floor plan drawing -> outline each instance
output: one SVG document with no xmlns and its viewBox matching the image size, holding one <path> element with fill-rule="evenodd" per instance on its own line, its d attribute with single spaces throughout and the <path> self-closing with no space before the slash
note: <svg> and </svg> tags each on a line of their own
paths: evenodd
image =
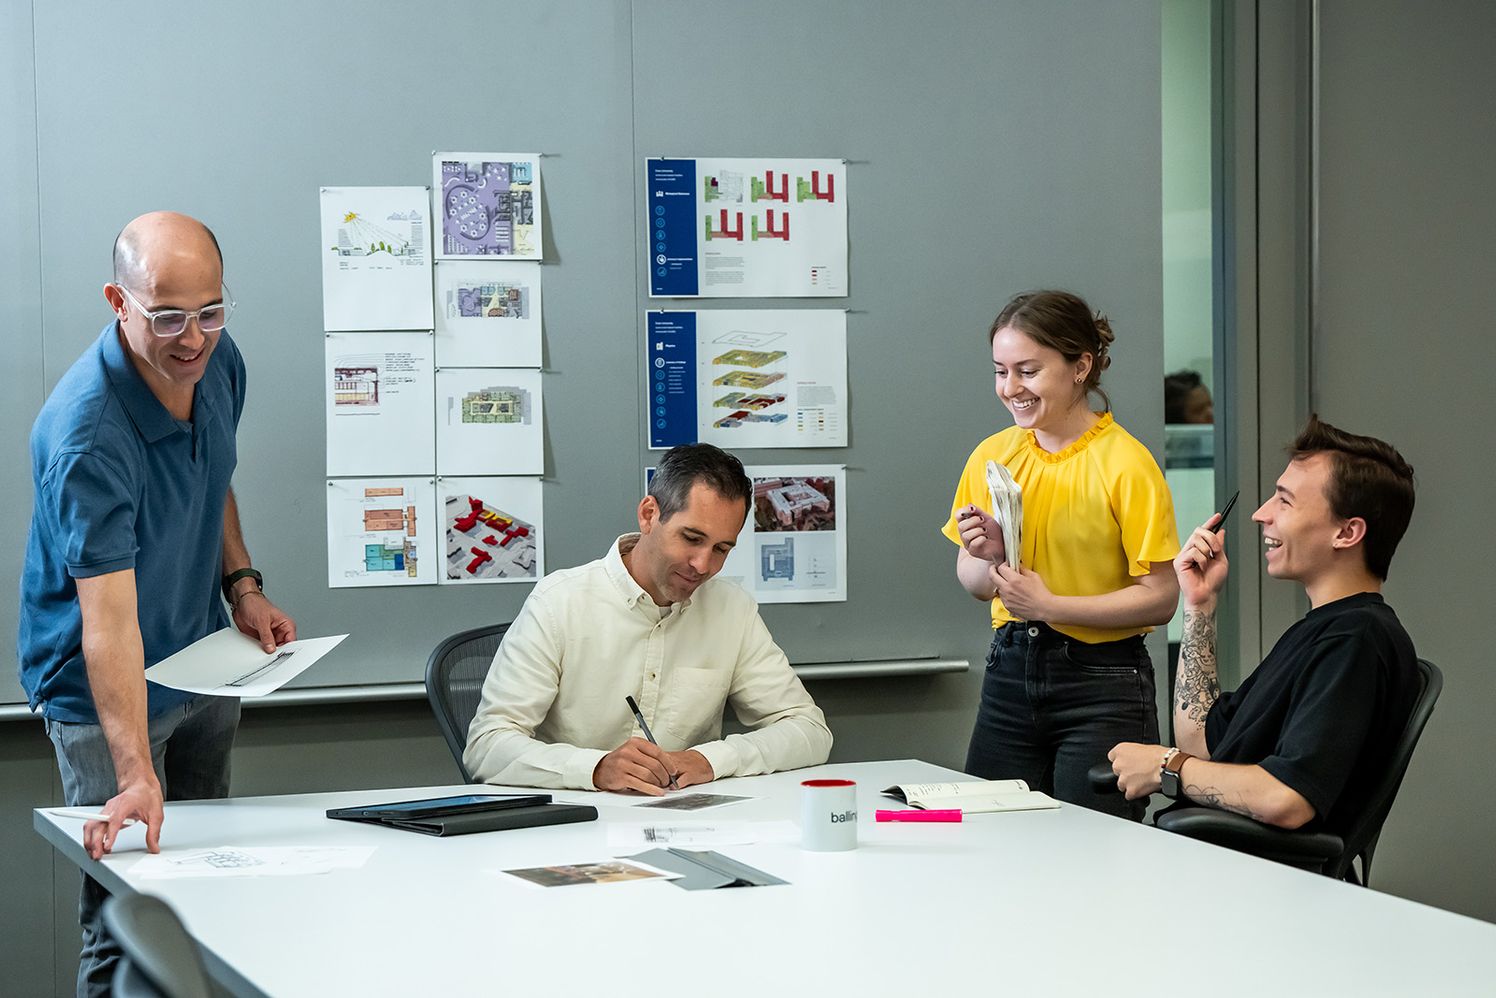
<svg viewBox="0 0 1496 998">
<path fill-rule="evenodd" d="M 540 368 L 542 361 L 542 267 L 541 263 L 494 258 L 442 261 L 435 265 L 435 335 L 437 362 L 440 366 L 466 368 Z"/>
<path fill-rule="evenodd" d="M 430 521 L 434 508 L 435 486 L 429 478 L 405 479 L 331 479 L 328 484 L 328 532 L 329 586 L 336 587 L 433 584 L 437 582 L 433 552 L 434 529 Z"/>
<path fill-rule="evenodd" d="M 506 386 L 479 389 L 464 396 L 460 404 L 460 417 L 462 422 L 471 424 L 494 423 L 528 423 L 527 414 L 528 393 L 519 387 Z"/>
<path fill-rule="evenodd" d="M 507 154 L 436 153 L 434 159 L 436 212 L 441 219 L 441 238 L 439 258 L 500 257 L 527 259 L 541 259 L 539 172 L 538 157 Z"/>
<path fill-rule="evenodd" d="M 543 378 L 539 370 L 503 369 L 467 369 L 443 367 L 436 372 L 436 471 L 439 476 L 483 476 L 538 475 L 544 473 L 544 441 Z"/>
</svg>

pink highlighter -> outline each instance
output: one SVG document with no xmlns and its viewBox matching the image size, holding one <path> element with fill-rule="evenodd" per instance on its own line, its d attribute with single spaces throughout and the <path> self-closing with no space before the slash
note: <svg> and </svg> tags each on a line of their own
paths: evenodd
<svg viewBox="0 0 1496 998">
<path fill-rule="evenodd" d="M 958 809 L 938 809 L 922 810 L 918 809 L 900 810 L 880 810 L 875 811 L 876 822 L 904 821 L 909 822 L 962 822 L 962 811 Z"/>
</svg>

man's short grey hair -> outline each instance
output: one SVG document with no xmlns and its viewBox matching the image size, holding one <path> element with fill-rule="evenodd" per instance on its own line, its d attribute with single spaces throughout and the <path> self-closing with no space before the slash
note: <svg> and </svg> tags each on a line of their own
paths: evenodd
<svg viewBox="0 0 1496 998">
<path fill-rule="evenodd" d="M 678 446 L 668 451 L 661 459 L 651 480 L 648 492 L 658 503 L 662 522 L 686 507 L 692 488 L 699 482 L 708 486 L 725 499 L 743 501 L 745 521 L 752 504 L 752 483 L 738 458 L 709 443 L 698 443 Z"/>
</svg>

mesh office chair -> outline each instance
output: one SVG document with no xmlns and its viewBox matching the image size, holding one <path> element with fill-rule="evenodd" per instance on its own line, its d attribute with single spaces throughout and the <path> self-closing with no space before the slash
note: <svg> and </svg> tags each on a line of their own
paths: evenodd
<svg viewBox="0 0 1496 998">
<path fill-rule="evenodd" d="M 1419 691 L 1407 721 L 1390 756 L 1384 776 L 1373 789 L 1362 812 L 1354 816 L 1344 838 L 1328 832 L 1278 829 L 1234 813 L 1206 807 L 1180 808 L 1158 816 L 1155 823 L 1161 829 L 1358 884 L 1369 885 L 1369 871 L 1379 836 L 1410 762 L 1411 757 L 1443 688 L 1442 672 L 1428 660 L 1418 661 Z M 1099 792 L 1119 792 L 1109 763 L 1100 763 L 1090 771 L 1091 786 Z M 1359 876 L 1355 860 L 1360 859 Z"/>
<path fill-rule="evenodd" d="M 211 998 L 214 994 L 199 948 L 173 910 L 162 900 L 153 896 L 136 894 L 112 897 L 106 900 L 102 914 L 104 925 L 124 952 L 111 981 L 113 992 L 119 998 Z"/>
<path fill-rule="evenodd" d="M 427 695 L 439 726 L 452 752 L 465 783 L 475 783 L 462 762 L 468 729 L 480 703 L 482 685 L 509 624 L 503 623 L 464 631 L 447 638 L 438 645 L 428 660 L 425 677 Z"/>
</svg>

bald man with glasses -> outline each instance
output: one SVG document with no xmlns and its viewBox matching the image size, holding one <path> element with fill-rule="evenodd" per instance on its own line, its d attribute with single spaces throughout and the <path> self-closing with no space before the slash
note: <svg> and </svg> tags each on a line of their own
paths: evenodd
<svg viewBox="0 0 1496 998">
<path fill-rule="evenodd" d="M 132 220 L 115 240 L 114 279 L 103 288 L 114 318 L 56 386 L 37 418 L 31 434 L 34 504 L 22 581 L 18 646 L 21 681 L 55 748 L 67 805 L 95 808 L 108 819 L 84 825 L 84 846 L 95 860 L 110 851 L 125 822 L 143 822 L 148 850 L 158 852 L 164 801 L 227 797 L 230 752 L 239 716 L 239 700 L 195 695 L 147 683 L 143 670 L 231 622 L 269 651 L 296 637 L 295 622 L 268 599 L 245 546 L 230 481 L 237 461 L 235 434 L 245 400 L 245 363 L 225 327 L 234 304 L 223 282 L 223 262 L 215 236 L 201 222 L 181 214 L 159 211 Z M 80 909 L 84 941 L 77 988 L 80 995 L 107 994 L 119 951 L 101 924 L 102 886 L 85 876 Z"/>
</svg>

